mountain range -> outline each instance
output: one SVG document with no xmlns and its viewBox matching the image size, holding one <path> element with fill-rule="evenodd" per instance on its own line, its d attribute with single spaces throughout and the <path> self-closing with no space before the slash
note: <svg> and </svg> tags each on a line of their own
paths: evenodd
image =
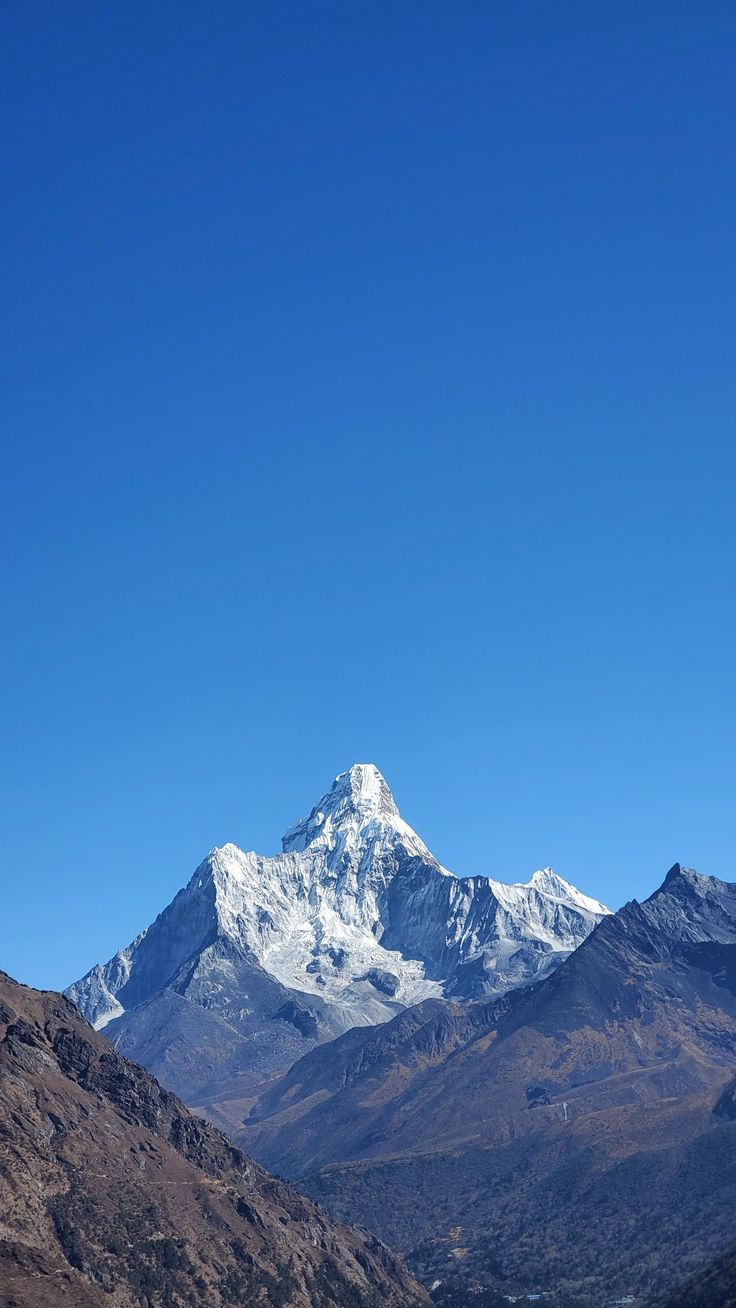
<svg viewBox="0 0 736 1308">
<path fill-rule="evenodd" d="M 339 777 L 306 817 L 285 833 L 282 853 L 268 858 L 227 845 L 211 852 L 169 906 L 133 943 L 69 988 L 68 994 L 118 1051 L 147 1067 L 263 1165 L 289 1178 L 341 1222 L 359 1221 L 405 1256 L 412 1272 L 447 1305 L 535 1293 L 582 1308 L 632 1296 L 637 1304 L 687 1303 L 688 1285 L 720 1286 L 732 1265 L 722 1254 L 732 1236 L 736 1190 L 736 886 L 675 864 L 652 896 L 612 913 L 546 868 L 515 886 L 485 876 L 457 877 L 444 868 L 402 818 L 388 785 L 374 766 L 357 764 Z"/>
<path fill-rule="evenodd" d="M 126 1061 L 84 1022 L 73 1004 L 59 994 L 29 990 L 0 972 L 0 1303 L 3 1308 L 199 1308 L 234 1308 L 238 1305 L 286 1308 L 420 1308 L 429 1301 L 395 1257 L 372 1235 L 342 1227 L 284 1182 L 274 1179 L 158 1084 L 148 1073 Z"/>
<path fill-rule="evenodd" d="M 585 941 L 556 970 L 533 986 L 462 1004 L 427 999 L 381 1026 L 354 1030 L 310 1052 L 256 1098 L 238 1138 L 261 1160 L 291 1177 L 335 1214 L 360 1220 L 401 1251 L 426 1284 L 451 1275 L 516 1294 L 553 1291 L 588 1305 L 634 1294 L 637 1303 L 695 1273 L 733 1238 L 736 1194 L 736 886 L 675 865 L 653 896 L 602 919 Z"/>
<path fill-rule="evenodd" d="M 401 816 L 387 783 L 374 765 L 358 763 L 339 776 L 307 816 L 284 834 L 282 854 L 264 857 L 229 844 L 212 851 L 158 919 L 104 965 L 98 965 L 66 991 L 86 1017 L 124 1053 L 154 1072 L 163 1083 L 228 1126 L 236 1125 L 262 1084 L 284 1073 L 304 1052 L 353 1028 L 386 1022 L 411 1005 L 431 998 L 458 1001 L 498 995 L 549 975 L 609 912 L 604 905 L 584 895 L 548 869 L 535 872 L 527 884 L 508 885 L 485 876 L 457 877 L 444 868 Z"/>
</svg>

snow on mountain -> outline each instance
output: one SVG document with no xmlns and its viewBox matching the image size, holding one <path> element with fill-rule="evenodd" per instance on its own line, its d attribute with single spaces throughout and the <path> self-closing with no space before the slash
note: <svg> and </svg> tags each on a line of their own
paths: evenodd
<svg viewBox="0 0 736 1308">
<path fill-rule="evenodd" d="M 283 1020 L 311 1040 L 323 1039 L 349 1027 L 387 1020 L 401 1008 L 431 996 L 461 998 L 507 990 L 545 975 L 582 941 L 608 911 L 547 869 L 535 873 L 527 884 L 508 885 L 482 876 L 458 878 L 441 866 L 415 832 L 404 822 L 384 777 L 372 764 L 357 764 L 341 775 L 308 815 L 285 833 L 282 854 L 267 858 L 229 844 L 212 851 L 168 907 L 129 947 L 70 987 L 68 992 L 91 1022 L 114 1038 L 126 1037 L 120 1048 L 142 1060 L 143 1027 L 149 1066 L 163 1076 L 159 1058 L 176 1059 L 168 1046 L 174 1004 L 179 1019 L 182 999 L 216 1015 L 249 1041 L 252 1057 L 267 1070 L 291 1053 L 283 1048 Z"/>
</svg>

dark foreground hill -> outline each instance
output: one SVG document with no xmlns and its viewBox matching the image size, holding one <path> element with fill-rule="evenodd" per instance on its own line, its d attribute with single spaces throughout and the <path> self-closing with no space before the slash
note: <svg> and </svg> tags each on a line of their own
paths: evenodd
<svg viewBox="0 0 736 1308">
<path fill-rule="evenodd" d="M 339 1216 L 352 1215 L 409 1255 L 410 1263 L 427 1281 L 450 1274 L 512 1293 L 551 1290 L 593 1305 L 633 1293 L 640 1301 L 694 1274 L 733 1239 L 736 1204 L 736 1109 L 728 1085 L 736 1071 L 736 887 L 676 866 L 652 898 L 605 919 L 559 969 L 538 985 L 495 1001 L 456 1005 L 429 1000 L 375 1029 L 350 1032 L 307 1055 L 261 1097 L 245 1125 L 243 1139 L 256 1156 L 292 1177 Z"/>
<path fill-rule="evenodd" d="M 428 1301 L 395 1257 L 373 1237 L 339 1225 L 285 1183 L 271 1177 L 163 1089 L 149 1074 L 124 1059 L 87 1025 L 71 1002 L 58 994 L 29 990 L 0 973 L 0 1308 L 224 1308 L 263 1305 L 285 1308 L 419 1308 Z"/>
</svg>

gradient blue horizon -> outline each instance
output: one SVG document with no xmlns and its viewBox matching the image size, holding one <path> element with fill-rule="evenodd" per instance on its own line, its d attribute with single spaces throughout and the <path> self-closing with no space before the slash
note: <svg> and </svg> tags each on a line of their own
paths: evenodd
<svg viewBox="0 0 736 1308">
<path fill-rule="evenodd" d="M 229 841 L 267 853 L 351 762 L 374 761 L 390 782 L 403 815 L 451 870 L 522 881 L 544 864 L 612 906 L 651 893 L 674 861 L 734 880 L 734 412 L 736 10 L 725 4 L 373 4 L 53 4 L 8 6 L 2 16 L 5 311 L 3 315 L 2 680 L 3 903 L 0 966 L 30 984 L 62 987 L 125 944 L 161 910 L 212 846 Z"/>
</svg>

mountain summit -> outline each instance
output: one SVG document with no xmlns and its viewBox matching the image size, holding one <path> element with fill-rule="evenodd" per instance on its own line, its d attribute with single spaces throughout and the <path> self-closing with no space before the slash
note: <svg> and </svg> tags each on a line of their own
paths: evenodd
<svg viewBox="0 0 736 1308">
<path fill-rule="evenodd" d="M 406 1006 L 431 997 L 464 998 L 504 992 L 547 974 L 579 944 L 609 911 L 547 869 L 535 873 L 527 884 L 508 885 L 484 876 L 457 878 L 439 863 L 401 815 L 387 783 L 374 764 L 356 764 L 338 777 L 306 817 L 285 832 L 282 853 L 268 858 L 227 844 L 210 852 L 186 886 L 150 927 L 106 964 L 97 966 L 67 991 L 87 1017 L 125 1053 L 147 1066 L 182 1096 L 200 1103 L 229 1097 L 235 1076 L 239 1091 L 289 1065 L 307 1047 L 351 1027 L 388 1020 Z"/>
<path fill-rule="evenodd" d="M 308 816 L 293 826 L 282 838 L 283 852 L 300 851 L 315 845 L 327 849 L 336 842 L 338 833 L 350 831 L 359 832 L 374 823 L 382 823 L 398 830 L 411 842 L 416 842 L 424 855 L 428 852 L 416 835 L 402 820 L 389 786 L 376 766 L 372 764 L 354 764 L 349 770 L 337 776 L 331 788 L 314 807 Z"/>
</svg>

